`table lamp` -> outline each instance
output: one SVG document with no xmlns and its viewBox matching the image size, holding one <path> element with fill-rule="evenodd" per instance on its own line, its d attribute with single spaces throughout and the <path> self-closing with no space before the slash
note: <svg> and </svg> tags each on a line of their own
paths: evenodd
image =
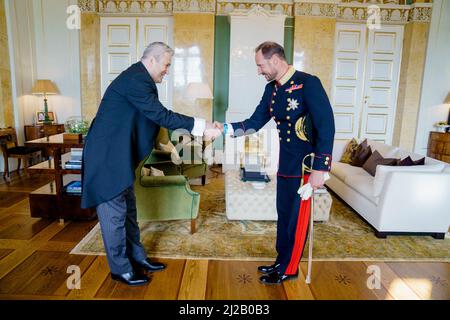
<svg viewBox="0 0 450 320">
<path fill-rule="evenodd" d="M 208 84 L 200 82 L 193 82 L 188 84 L 187 89 L 186 87 L 185 97 L 189 99 L 213 99 L 212 91 L 211 90 Z"/>
<path fill-rule="evenodd" d="M 449 92 L 444 102 L 444 104 L 450 105 L 450 92 Z M 449 111 L 447 123 L 448 124 L 450 125 L 450 109 L 449 107 Z M 450 133 L 450 128 L 448 128 L 448 129 Z"/>
<path fill-rule="evenodd" d="M 56 86 L 52 81 L 48 80 L 37 80 L 35 84 L 32 89 L 32 93 L 35 95 L 43 95 L 44 97 L 44 114 L 45 118 L 43 122 L 45 124 L 52 124 L 52 122 L 49 118 L 48 112 L 47 95 L 54 95 L 59 93 L 57 88 Z"/>
<path fill-rule="evenodd" d="M 211 100 L 213 99 L 213 95 L 211 90 L 208 84 L 201 82 L 192 82 L 190 83 L 189 83 L 186 89 L 184 96 L 187 99 L 192 100 L 195 102 L 200 99 L 206 99 Z M 197 103 L 196 106 L 200 106 Z"/>
<path fill-rule="evenodd" d="M 208 84 L 201 82 L 192 82 L 188 84 L 188 85 L 185 92 L 184 97 L 195 102 L 197 107 L 199 107 L 198 103 L 197 105 L 197 100 L 202 99 L 206 99 L 211 100 L 213 99 L 213 95 L 211 90 Z M 205 142 L 202 137 L 198 139 L 202 139 L 202 153 L 203 153 L 206 147 Z M 211 119 L 212 117 L 212 107 L 211 109 Z M 198 138 L 194 138 L 194 140 L 197 140 Z"/>
</svg>

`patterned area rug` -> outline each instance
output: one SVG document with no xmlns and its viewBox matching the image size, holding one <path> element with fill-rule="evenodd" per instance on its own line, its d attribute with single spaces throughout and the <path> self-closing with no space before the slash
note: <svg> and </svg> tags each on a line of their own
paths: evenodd
<svg viewBox="0 0 450 320">
<path fill-rule="evenodd" d="M 192 189 L 202 194 L 199 217 L 197 221 L 197 233 L 190 235 L 190 221 L 140 222 L 141 232 L 141 239 L 150 257 L 194 259 L 241 260 L 273 261 L 275 257 L 276 222 L 268 221 L 228 221 L 225 212 L 224 185 L 223 174 L 212 179 L 206 187 L 193 186 Z M 329 260 L 342 261 L 346 260 L 383 261 L 433 261 L 450 262 L 450 240 L 448 236 L 443 240 L 437 240 L 427 236 L 393 236 L 382 239 L 376 238 L 372 229 L 353 210 L 337 197 L 333 196 L 333 203 L 329 221 L 325 223 L 315 223 L 314 248 L 313 259 L 324 261 Z M 71 254 L 96 255 L 104 255 L 104 250 L 99 224 L 72 250 Z M 303 261 L 307 259 L 308 250 L 304 249 Z"/>
</svg>

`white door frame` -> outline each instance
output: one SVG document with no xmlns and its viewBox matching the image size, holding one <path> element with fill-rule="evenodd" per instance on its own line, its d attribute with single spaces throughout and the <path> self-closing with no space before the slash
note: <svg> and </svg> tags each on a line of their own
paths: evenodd
<svg viewBox="0 0 450 320">
<path fill-rule="evenodd" d="M 102 97 L 110 83 L 123 71 L 133 64 L 139 61 L 145 49 L 151 42 L 160 41 L 172 46 L 173 38 L 173 17 L 101 17 L 100 47 L 101 67 L 101 92 Z M 170 72 L 161 84 L 157 84 L 160 101 L 167 109 L 172 109 L 173 97 L 173 77 Z"/>
<path fill-rule="evenodd" d="M 361 103 L 363 95 L 363 83 L 366 54 L 366 25 L 354 23 L 337 23 L 335 34 L 335 51 L 334 56 L 333 79 L 331 94 L 331 103 L 333 107 L 336 127 L 336 139 L 349 139 L 359 136 L 360 125 Z"/>
<path fill-rule="evenodd" d="M 368 45 L 364 86 L 364 98 L 362 106 L 360 138 L 368 138 L 372 140 L 377 140 L 390 145 L 392 141 L 396 113 L 401 60 L 402 56 L 403 32 L 403 25 L 383 25 L 381 30 L 373 29 L 368 31 Z"/>
<path fill-rule="evenodd" d="M 383 25 L 381 29 L 368 29 L 365 24 L 357 23 L 338 22 L 336 26 L 333 80 L 331 98 L 336 124 L 336 139 L 367 138 L 391 144 L 395 120 L 402 53 L 404 25 Z"/>
</svg>

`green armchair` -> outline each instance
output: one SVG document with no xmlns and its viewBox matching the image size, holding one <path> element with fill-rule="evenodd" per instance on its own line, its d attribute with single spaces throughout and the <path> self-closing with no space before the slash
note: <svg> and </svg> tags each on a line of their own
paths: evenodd
<svg viewBox="0 0 450 320">
<path fill-rule="evenodd" d="M 185 176 L 177 174 L 176 168 L 171 172 L 165 172 L 166 176 L 141 176 L 141 170 L 144 165 L 148 165 L 153 156 L 151 154 L 148 158 L 141 162 L 136 171 L 135 189 L 137 212 L 138 220 L 142 221 L 147 220 L 155 220 L 159 221 L 189 219 L 191 220 L 191 233 L 194 234 L 199 210 L 200 194 L 191 190 L 187 179 Z"/>
<path fill-rule="evenodd" d="M 175 164 L 171 159 L 171 154 L 172 153 L 155 149 L 152 152 L 149 159 L 146 164 L 146 168 L 152 166 L 160 170 L 164 171 L 166 175 L 169 174 L 176 175 L 176 174 L 185 176 L 189 179 L 201 177 L 203 186 L 206 182 L 207 165 L 202 159 L 200 164 L 198 158 L 196 159 L 196 155 L 201 155 L 203 152 L 203 146 L 201 145 L 192 143 L 190 147 L 190 163 Z M 170 141 L 169 132 L 166 128 L 161 128 L 157 138 L 156 139 L 156 146 L 160 143 L 166 144 Z M 187 156 L 183 156 L 183 152 L 186 151 L 186 146 L 181 152 L 182 159 L 185 160 Z M 197 164 L 193 161 L 196 160 Z"/>
</svg>

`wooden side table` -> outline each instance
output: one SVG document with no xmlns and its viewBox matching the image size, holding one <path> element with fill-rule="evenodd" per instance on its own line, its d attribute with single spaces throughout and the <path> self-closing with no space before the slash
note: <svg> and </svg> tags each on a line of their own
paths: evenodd
<svg viewBox="0 0 450 320">
<path fill-rule="evenodd" d="M 427 155 L 428 156 L 444 162 L 450 163 L 450 132 L 443 133 L 439 132 L 430 132 L 428 144 Z"/>
<path fill-rule="evenodd" d="M 81 195 L 76 195 L 70 194 L 65 191 L 65 186 L 72 181 L 81 181 L 81 170 L 76 170 L 65 168 L 65 164 L 71 157 L 70 153 L 64 154 L 64 149 L 77 148 L 83 148 L 85 142 L 68 142 L 63 140 L 63 134 L 50 136 L 48 140 L 45 138 L 25 142 L 26 146 L 41 147 L 51 151 L 53 159 L 41 163 L 31 167 L 28 169 L 38 173 L 53 174 L 55 178 L 52 182 L 30 193 L 29 198 L 31 217 L 69 219 L 94 219 L 96 214 L 94 209 L 81 209 Z"/>
</svg>

